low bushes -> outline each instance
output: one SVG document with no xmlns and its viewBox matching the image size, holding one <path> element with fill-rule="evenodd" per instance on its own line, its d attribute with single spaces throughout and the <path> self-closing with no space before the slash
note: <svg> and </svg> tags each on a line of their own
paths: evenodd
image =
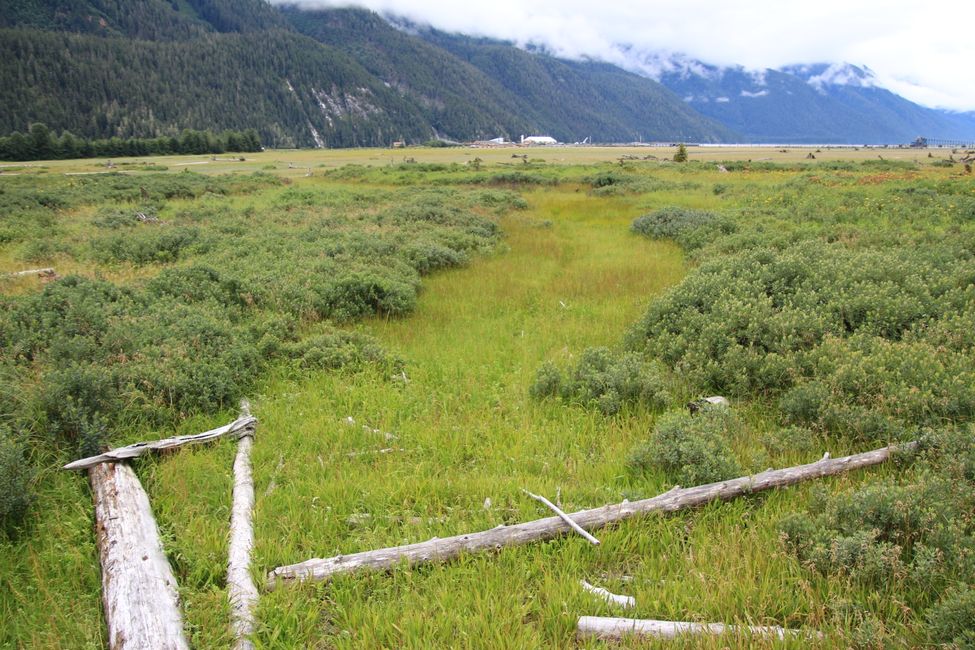
<svg viewBox="0 0 975 650">
<path fill-rule="evenodd" d="M 535 397 L 559 397 L 565 401 L 598 407 L 604 414 L 616 414 L 625 405 L 641 404 L 651 408 L 660 408 L 671 401 L 660 365 L 646 362 L 636 355 L 629 354 L 618 357 L 605 348 L 589 348 L 583 352 L 577 365 L 567 372 L 560 371 L 554 364 L 548 363 L 540 368 L 529 392 Z"/>
<path fill-rule="evenodd" d="M 687 249 L 692 250 L 700 248 L 719 235 L 735 231 L 734 223 L 714 212 L 677 207 L 666 207 L 639 217 L 633 221 L 631 228 L 632 232 L 656 239 L 672 239 Z"/>
<path fill-rule="evenodd" d="M 668 413 L 661 417 L 650 440 L 634 449 L 629 460 L 629 466 L 640 473 L 652 468 L 663 470 L 671 481 L 683 486 L 691 486 L 710 483 L 740 476 L 744 473 L 730 449 L 729 440 L 740 433 L 742 425 L 736 415 L 728 408 L 719 406 L 708 406 L 693 416 L 683 412 Z"/>
<path fill-rule="evenodd" d="M 975 506 L 975 443 L 970 430 L 925 434 L 915 463 L 919 472 L 910 481 L 887 480 L 827 497 L 821 496 L 809 511 L 788 516 L 779 524 L 784 545 L 804 566 L 829 576 L 841 576 L 869 589 L 901 588 L 908 597 L 907 606 L 922 613 L 927 623 L 925 633 L 933 643 L 970 643 L 975 601 L 970 586 L 975 579 L 975 525 L 969 516 Z"/>
<path fill-rule="evenodd" d="M 12 535 L 21 524 L 33 499 L 30 483 L 33 477 L 33 472 L 29 465 L 25 446 L 17 442 L 6 428 L 0 427 L 0 536 Z"/>
</svg>

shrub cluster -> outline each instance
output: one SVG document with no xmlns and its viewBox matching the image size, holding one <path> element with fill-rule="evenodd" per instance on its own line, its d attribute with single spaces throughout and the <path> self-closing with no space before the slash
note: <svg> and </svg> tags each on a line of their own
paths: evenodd
<svg viewBox="0 0 975 650">
<path fill-rule="evenodd" d="M 722 234 L 727 234 L 735 230 L 734 223 L 714 212 L 677 207 L 666 207 L 634 219 L 631 228 L 632 232 L 656 239 L 672 239 L 688 250 L 698 249 Z"/>
<path fill-rule="evenodd" d="M 7 301 L 0 323 L 0 340 L 4 362 L 18 370 L 27 389 L 13 412 L 27 428 L 90 450 L 101 445 L 115 427 L 137 422 L 152 426 L 168 425 L 189 414 L 231 407 L 271 360 L 294 358 L 306 367 L 333 368 L 385 360 L 373 341 L 360 335 L 333 332 L 302 341 L 297 338 L 294 318 L 262 314 L 246 302 L 246 287 L 208 267 L 165 270 L 142 289 L 124 289 L 107 282 L 71 276 L 48 285 L 41 293 Z M 28 380 L 39 369 L 37 381 Z"/>
<path fill-rule="evenodd" d="M 975 411 L 975 378 L 970 361 L 973 349 L 970 331 L 975 302 L 971 279 L 975 267 L 966 252 L 945 247 L 854 249 L 838 244 L 808 241 L 783 248 L 757 248 L 707 261 L 655 303 L 630 334 L 630 346 L 657 357 L 700 386 L 710 390 L 740 394 L 786 391 L 781 404 L 787 417 L 795 423 L 859 433 L 868 438 L 882 437 L 887 430 L 971 418 Z"/>
<path fill-rule="evenodd" d="M 669 479 L 683 486 L 692 486 L 724 480 L 742 475 L 743 471 L 732 453 L 729 441 L 740 433 L 742 425 L 737 416 L 727 407 L 709 405 L 694 415 L 683 412 L 672 412 L 661 417 L 650 440 L 634 448 L 629 460 L 630 467 L 639 472 L 655 469 L 663 470 Z"/>
<path fill-rule="evenodd" d="M 33 472 L 28 462 L 26 447 L 15 440 L 10 431 L 0 426 L 0 536 L 10 535 L 20 526 L 33 498 L 31 483 Z"/>
<path fill-rule="evenodd" d="M 917 459 L 917 479 L 907 482 L 888 480 L 820 499 L 809 512 L 790 515 L 779 524 L 785 546 L 806 566 L 825 575 L 842 576 L 873 590 L 900 584 L 910 598 L 908 605 L 922 612 L 926 609 L 927 634 L 934 643 L 971 643 L 971 621 L 975 619 L 975 603 L 970 586 L 975 580 L 975 526 L 969 514 L 975 509 L 975 442 L 970 431 L 950 431 L 924 436 Z"/>
<path fill-rule="evenodd" d="M 634 354 L 614 355 L 606 348 L 589 348 L 583 352 L 577 365 L 565 373 L 552 363 L 545 363 L 538 371 L 530 392 L 533 397 L 559 397 L 568 402 L 597 406 L 605 414 L 616 414 L 625 405 L 641 404 L 651 408 L 661 408 L 670 402 L 670 396 L 666 388 L 665 376 L 661 367 L 657 364 L 646 361 Z"/>
</svg>

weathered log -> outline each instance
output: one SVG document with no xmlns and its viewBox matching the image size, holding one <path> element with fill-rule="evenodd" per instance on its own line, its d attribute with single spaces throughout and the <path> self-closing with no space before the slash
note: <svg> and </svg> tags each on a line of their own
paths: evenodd
<svg viewBox="0 0 975 650">
<path fill-rule="evenodd" d="M 787 629 L 777 626 L 736 626 L 719 623 L 702 623 L 663 621 L 648 619 L 637 619 L 582 616 L 577 621 L 577 639 L 619 640 L 631 636 L 671 639 L 684 635 L 703 634 L 712 635 L 735 634 L 776 638 L 781 640 L 787 637 L 821 637 L 821 633 Z"/>
<path fill-rule="evenodd" d="M 185 445 L 206 443 L 228 435 L 234 435 L 238 437 L 251 434 L 256 421 L 254 417 L 249 416 L 239 418 L 232 423 L 199 434 L 179 436 L 153 441 L 141 442 L 107 451 L 102 454 L 77 460 L 65 465 L 63 469 L 86 469 L 101 463 L 133 458 L 144 454 L 150 451 L 159 451 L 179 447 Z"/>
<path fill-rule="evenodd" d="M 621 595 L 615 594 L 603 588 L 594 586 L 583 579 L 580 583 L 584 590 L 601 598 L 608 603 L 613 605 L 617 605 L 625 609 L 634 607 L 636 604 L 635 598 L 631 596 Z"/>
<path fill-rule="evenodd" d="M 301 563 L 278 567 L 268 574 L 268 586 L 273 589 L 277 584 L 308 580 L 328 580 L 334 575 L 366 570 L 388 570 L 402 563 L 415 564 L 453 559 L 464 553 L 482 552 L 554 538 L 570 531 L 570 526 L 558 516 L 508 526 L 502 525 L 490 530 L 453 536 L 441 539 L 323 559 L 312 559 Z M 747 494 L 790 485 L 803 481 L 842 473 L 884 462 L 896 451 L 913 450 L 918 443 L 912 442 L 898 446 L 892 446 L 836 459 L 823 459 L 816 462 L 689 488 L 676 488 L 655 497 L 634 502 L 625 502 L 571 513 L 570 518 L 584 529 L 593 530 L 636 516 L 657 512 L 669 512 L 700 506 L 713 501 L 730 499 Z"/>
<path fill-rule="evenodd" d="M 236 640 L 235 647 L 239 650 L 252 650 L 254 646 L 248 637 L 253 634 L 255 627 L 254 613 L 259 597 L 258 591 L 250 574 L 250 561 L 254 538 L 252 518 L 255 499 L 250 457 L 255 427 L 252 426 L 238 437 L 236 457 L 233 468 L 234 474 L 227 577 L 228 593 L 231 609 L 232 628 Z M 250 418 L 249 403 L 244 399 L 241 404 L 241 418 Z"/>
<path fill-rule="evenodd" d="M 10 277 L 19 277 L 35 275 L 41 277 L 52 277 L 56 275 L 54 268 L 47 267 L 45 268 L 29 269 L 15 272 L 11 272 L 7 274 Z"/>
<path fill-rule="evenodd" d="M 97 464 L 89 469 L 95 509 L 97 543 L 101 560 L 103 602 L 111 650 L 185 649 L 189 647 L 183 632 L 176 581 L 163 550 L 157 526 L 151 511 L 148 498 L 133 470 L 126 463 Z"/>
</svg>

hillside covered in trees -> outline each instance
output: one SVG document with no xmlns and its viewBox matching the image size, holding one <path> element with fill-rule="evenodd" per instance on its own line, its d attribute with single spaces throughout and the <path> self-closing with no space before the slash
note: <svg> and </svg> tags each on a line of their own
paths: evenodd
<svg viewBox="0 0 975 650">
<path fill-rule="evenodd" d="M 434 138 L 462 140 L 543 132 L 569 142 L 589 136 L 597 140 L 680 139 L 714 141 L 730 137 L 732 132 L 689 109 L 680 99 L 654 81 L 604 65 L 562 61 L 500 43 L 472 44 L 492 60 L 491 66 L 461 50 L 451 51 L 441 42 L 395 29 L 377 15 L 361 10 L 300 11 L 274 8 L 262 1 L 191 0 L 177 3 L 164 0 L 76 0 L 4 2 L 0 25 L 0 136 L 26 130 L 33 121 L 86 138 L 177 136 L 185 128 L 211 131 L 256 129 L 268 146 L 382 146 L 399 139 L 417 143 Z"/>
</svg>

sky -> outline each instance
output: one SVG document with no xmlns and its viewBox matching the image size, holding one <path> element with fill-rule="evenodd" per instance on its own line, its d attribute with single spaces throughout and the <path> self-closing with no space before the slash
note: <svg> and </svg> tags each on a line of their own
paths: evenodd
<svg viewBox="0 0 975 650">
<path fill-rule="evenodd" d="M 965 0 L 489 0 L 299 0 L 298 4 L 310 7 L 358 6 L 406 18 L 447 31 L 512 40 L 521 45 L 541 45 L 557 55 L 569 58 L 590 57 L 632 67 L 632 52 L 678 52 L 714 65 L 742 65 L 750 69 L 775 68 L 790 64 L 846 62 L 871 68 L 882 86 L 923 105 L 956 110 L 975 110 L 975 40 L 967 35 L 975 21 L 975 3 Z M 623 53 L 619 44 L 631 45 L 629 54 Z M 271 0 L 277 3 L 295 4 L 295 0 Z"/>
</svg>

